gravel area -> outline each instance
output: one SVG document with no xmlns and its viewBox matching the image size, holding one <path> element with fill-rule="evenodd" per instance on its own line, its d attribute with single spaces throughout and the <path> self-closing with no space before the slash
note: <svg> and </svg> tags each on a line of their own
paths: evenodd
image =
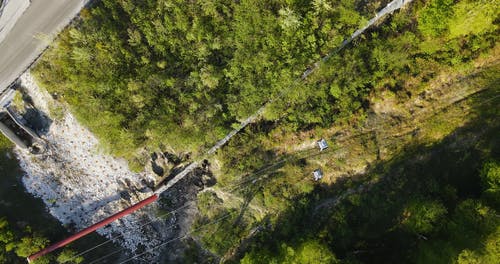
<svg viewBox="0 0 500 264">
<path fill-rule="evenodd" d="M 18 149 L 16 154 L 25 173 L 23 180 L 26 190 L 34 196 L 42 198 L 51 214 L 59 220 L 62 224 L 75 231 L 82 229 L 107 217 L 151 195 L 151 191 L 143 185 L 144 180 L 150 180 L 154 177 L 146 173 L 134 173 L 129 170 L 125 161 L 102 153 L 98 147 L 98 141 L 92 133 L 78 123 L 74 116 L 67 111 L 61 120 L 53 120 L 43 137 L 47 142 L 47 150 L 44 154 L 34 155 Z M 163 221 L 154 226 L 148 225 L 141 227 L 142 223 L 150 220 L 150 216 L 155 216 L 154 211 L 158 208 L 158 204 L 154 203 L 133 214 L 119 220 L 97 231 L 108 238 L 118 235 L 124 235 L 118 240 L 122 246 L 134 252 L 141 245 L 148 247 L 156 245 L 168 235 L 169 231 L 160 231 L 169 225 Z M 48 93 L 39 89 L 28 72 L 21 77 L 21 84 L 32 98 L 35 106 L 41 111 L 48 113 L 50 104 L 55 103 Z"/>
</svg>

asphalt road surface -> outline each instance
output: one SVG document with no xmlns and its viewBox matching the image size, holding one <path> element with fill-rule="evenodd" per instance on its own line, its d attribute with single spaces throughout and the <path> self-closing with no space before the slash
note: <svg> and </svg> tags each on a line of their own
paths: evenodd
<svg viewBox="0 0 500 264">
<path fill-rule="evenodd" d="M 48 46 L 51 40 L 76 16 L 88 0 L 32 0 L 32 2 L 0 44 L 0 94 L 24 72 Z"/>
<path fill-rule="evenodd" d="M 5 37 L 15 24 L 20 16 L 21 17 L 24 12 L 30 5 L 30 0 L 0 0 L 0 1 L 4 1 L 0 5 L 0 44 Z"/>
</svg>

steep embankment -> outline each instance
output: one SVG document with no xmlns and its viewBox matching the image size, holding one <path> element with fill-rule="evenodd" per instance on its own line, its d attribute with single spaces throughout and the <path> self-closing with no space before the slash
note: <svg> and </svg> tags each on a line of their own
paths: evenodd
<svg viewBox="0 0 500 264">
<path fill-rule="evenodd" d="M 47 152 L 37 155 L 30 154 L 20 150 L 16 151 L 20 164 L 26 174 L 23 178 L 23 182 L 28 192 L 35 196 L 43 199 L 51 214 L 63 224 L 73 230 L 79 230 L 103 219 L 151 195 L 151 190 L 144 185 L 153 178 L 145 172 L 141 173 L 134 173 L 129 170 L 126 162 L 102 153 L 99 148 L 98 141 L 89 131 L 78 123 L 72 114 L 59 105 L 44 91 L 39 88 L 28 73 L 21 77 L 22 85 L 36 107 L 42 112 L 52 117 L 45 130 L 40 131 L 47 143 Z M 168 225 L 159 220 L 154 226 L 159 230 L 153 230 L 152 225 L 140 226 L 143 222 L 152 221 L 158 206 L 154 204 L 132 215 L 122 218 L 97 232 L 109 238 L 121 235 L 117 240 L 123 246 L 133 251 L 137 249 L 139 245 L 150 246 L 171 235 L 168 229 L 158 233 Z"/>
<path fill-rule="evenodd" d="M 204 193 L 199 198 L 200 216 L 197 223 L 206 229 L 196 234 L 210 249 L 226 259 L 236 260 L 253 251 L 247 261 L 257 263 L 279 259 L 276 249 L 296 255 L 303 249 L 301 243 L 309 239 L 325 244 L 324 248 L 318 246 L 313 249 L 326 254 L 329 250 L 341 258 L 347 254 L 373 253 L 371 249 L 381 247 L 383 252 L 390 251 L 390 246 L 376 242 L 402 238 L 415 243 L 414 237 L 396 224 L 406 216 L 398 215 L 400 207 L 408 205 L 410 198 L 442 197 L 431 192 L 461 192 L 460 188 L 445 185 L 457 180 L 448 176 L 454 165 L 474 170 L 478 165 L 462 163 L 475 147 L 486 154 L 488 150 L 477 147 L 478 143 L 492 140 L 486 134 L 495 130 L 494 111 L 500 97 L 498 88 L 499 48 L 495 41 L 495 25 L 482 22 L 483 28 L 472 33 L 468 28 L 459 35 L 448 35 L 447 28 L 453 29 L 459 21 L 478 21 L 487 16 L 472 12 L 463 16 L 462 9 L 481 4 L 471 1 L 462 1 L 443 6 L 440 1 L 429 1 L 397 14 L 385 24 L 365 35 L 365 39 L 361 40 L 328 61 L 321 74 L 313 74 L 285 99 L 281 102 L 284 106 L 278 122 L 262 122 L 248 127 L 246 131 L 233 139 L 212 163 L 218 165 L 214 171 L 219 183 L 214 187 L 223 189 Z M 313 97 L 309 103 L 312 110 L 294 104 L 295 98 L 322 90 L 331 94 L 341 105 L 352 104 L 348 95 L 356 97 L 365 89 L 370 90 L 358 110 L 348 115 L 327 109 L 328 104 L 316 104 Z M 418 168 L 407 174 L 402 166 L 387 174 L 385 168 L 402 159 L 416 167 L 428 163 L 439 164 L 439 154 L 457 156 L 464 155 L 458 160 L 444 160 L 443 168 L 420 176 Z M 298 132 L 294 132 L 295 113 L 306 115 L 320 124 L 325 121 L 320 116 L 325 112 L 335 118 L 335 122 L 326 126 L 310 125 Z M 315 141 L 323 136 L 330 144 L 330 150 L 319 153 L 314 149 Z M 371 201 L 369 190 L 376 186 L 389 196 Z M 311 172 L 319 168 L 323 170 L 324 178 L 319 182 L 312 181 Z M 360 197 L 366 197 L 356 218 L 350 214 L 350 204 L 361 207 Z M 225 219 L 213 229 L 208 224 L 228 215 L 229 219 Z M 380 208 L 392 213 L 386 217 L 372 208 Z M 402 183 L 412 188 L 387 190 Z M 228 196 L 224 191 L 231 192 L 232 203 L 226 203 L 223 198 Z M 438 16 L 444 12 L 454 13 L 447 19 Z M 265 208 L 264 217 L 261 212 L 256 212 L 252 207 Z M 436 181 L 442 181 L 439 188 L 431 186 Z M 322 85 L 330 75 L 333 82 Z M 355 93 L 349 94 L 347 87 L 354 87 Z M 395 230 L 390 238 L 383 232 Z M 470 173 L 464 177 L 471 179 L 478 176 Z M 469 194 L 459 193 L 458 201 Z M 491 108 L 493 112 L 484 115 L 485 109 Z M 452 211 L 454 205 L 447 204 L 447 210 Z M 477 164 L 484 157 L 474 157 Z M 465 128 L 474 132 L 462 134 Z M 419 188 L 425 189 L 431 193 L 419 192 Z M 341 206 L 348 207 L 345 211 L 338 210 Z M 391 196 L 397 190 L 400 197 Z M 383 229 L 395 223 L 391 230 Z M 421 178 L 422 184 L 414 184 Z M 374 246 L 365 248 L 365 243 Z M 424 153 L 414 155 L 418 150 Z M 319 223 L 324 218 L 332 217 Z"/>
</svg>

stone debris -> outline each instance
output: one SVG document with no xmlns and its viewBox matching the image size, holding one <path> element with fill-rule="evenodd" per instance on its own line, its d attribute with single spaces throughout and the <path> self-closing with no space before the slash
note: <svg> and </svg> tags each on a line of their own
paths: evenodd
<svg viewBox="0 0 500 264">
<path fill-rule="evenodd" d="M 33 155 L 19 149 L 15 151 L 25 174 L 23 178 L 23 182 L 28 192 L 44 201 L 50 213 L 64 225 L 68 227 L 73 227 L 71 231 L 80 230 L 126 208 L 135 203 L 150 196 L 153 192 L 137 192 L 145 187 L 143 182 L 154 180 L 153 176 L 145 172 L 141 173 L 134 173 L 129 170 L 125 160 L 118 159 L 100 152 L 98 146 L 98 141 L 90 131 L 80 125 L 71 113 L 66 112 L 62 119 L 53 121 L 43 138 L 47 141 L 47 151 L 39 155 Z M 151 219 L 159 206 L 154 203 L 98 231 L 102 235 L 109 238 L 119 235 L 123 235 L 118 241 L 120 245 L 132 251 L 144 246 L 148 248 L 158 244 L 170 233 L 154 231 L 160 226 L 167 227 L 165 223 L 155 224 L 154 228 L 150 225 L 139 228 L 146 219 Z M 38 88 L 29 73 L 25 73 L 21 79 L 22 84 L 27 92 L 33 99 L 35 106 L 42 111 L 47 111 L 52 99 L 48 93 Z"/>
</svg>

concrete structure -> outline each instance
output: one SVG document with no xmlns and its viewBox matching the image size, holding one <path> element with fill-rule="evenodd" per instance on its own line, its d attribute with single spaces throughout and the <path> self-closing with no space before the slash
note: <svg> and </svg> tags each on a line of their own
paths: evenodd
<svg viewBox="0 0 500 264">
<path fill-rule="evenodd" d="M 29 139 L 26 135 L 22 133 L 22 130 L 18 129 L 18 133 L 14 132 L 15 128 L 11 125 L 15 124 L 9 119 L 8 115 L 4 112 L 0 112 L 0 132 L 11 141 L 19 147 L 23 149 L 28 149 L 28 146 L 31 145 L 31 141 Z"/>
<path fill-rule="evenodd" d="M 19 147 L 23 149 L 27 150 L 33 153 L 37 154 L 44 151 L 43 142 L 36 133 L 26 126 L 17 118 L 13 115 L 12 110 L 7 108 L 0 111 L 0 132 Z"/>
<path fill-rule="evenodd" d="M 9 87 L 4 94 L 0 95 L 0 132 L 20 148 L 25 149 L 36 154 L 45 150 L 44 142 L 37 133 L 25 124 L 26 123 L 22 117 L 13 110 L 10 104 L 15 94 L 15 89 Z"/>
</svg>

